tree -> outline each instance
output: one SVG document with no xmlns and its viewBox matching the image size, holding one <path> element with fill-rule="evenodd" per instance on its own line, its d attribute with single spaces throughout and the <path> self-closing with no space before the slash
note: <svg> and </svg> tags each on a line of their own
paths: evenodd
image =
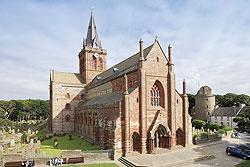
<svg viewBox="0 0 250 167">
<path fill-rule="evenodd" d="M 0 101 L 0 110 L 2 114 L 0 115 L 4 115 L 4 118 L 7 119 L 9 118 L 13 111 L 14 112 L 16 108 L 15 102 L 13 100 L 11 101 Z"/>
<path fill-rule="evenodd" d="M 206 122 L 202 120 L 195 120 L 192 122 L 192 126 L 196 128 L 197 129 L 201 129 L 201 128 L 206 126 Z"/>
<path fill-rule="evenodd" d="M 187 94 L 189 103 L 189 114 L 191 114 L 191 111 L 192 109 L 195 105 L 195 99 L 193 94 Z"/>
<path fill-rule="evenodd" d="M 237 126 L 240 131 L 250 131 L 249 126 L 250 128 L 250 107 L 248 107 L 245 111 L 244 113 L 240 114 L 235 118 L 234 117 L 233 122 L 237 123 Z"/>
</svg>

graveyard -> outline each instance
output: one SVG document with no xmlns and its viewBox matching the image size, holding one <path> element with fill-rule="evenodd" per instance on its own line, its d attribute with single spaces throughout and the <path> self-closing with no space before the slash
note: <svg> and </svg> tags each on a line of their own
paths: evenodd
<svg viewBox="0 0 250 167">
<path fill-rule="evenodd" d="M 29 129 L 26 131 L 20 132 L 19 128 L 16 130 L 9 127 L 0 127 L 0 166 L 2 166 L 5 162 L 12 161 L 26 160 L 31 159 L 35 159 L 41 163 L 46 163 L 50 158 L 55 157 L 61 157 L 69 154 L 69 156 L 73 154 L 81 155 L 83 151 L 86 152 L 95 150 L 99 150 L 97 146 L 90 143 L 78 136 L 70 135 L 63 134 L 58 136 L 50 135 L 46 135 L 45 131 L 44 129 L 33 131 Z"/>
</svg>

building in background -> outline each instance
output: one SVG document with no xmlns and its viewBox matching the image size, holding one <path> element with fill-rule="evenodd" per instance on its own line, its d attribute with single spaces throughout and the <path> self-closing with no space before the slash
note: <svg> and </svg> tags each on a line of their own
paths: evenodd
<svg viewBox="0 0 250 167">
<path fill-rule="evenodd" d="M 237 125 L 233 120 L 237 115 L 245 111 L 245 104 L 240 104 L 236 107 L 237 106 L 227 107 L 216 107 L 212 113 L 210 117 L 210 121 L 211 123 L 215 123 L 219 125 L 224 125 L 229 126 L 233 128 L 236 128 L 236 124 Z"/>
<path fill-rule="evenodd" d="M 210 120 L 210 116 L 213 111 L 214 111 L 215 107 L 215 97 L 212 92 L 212 89 L 208 86 L 204 86 L 202 87 L 201 87 L 195 96 L 195 106 L 193 109 L 192 113 L 192 117 L 193 121 L 195 119 L 203 120 L 207 122 L 211 121 Z"/>
<path fill-rule="evenodd" d="M 199 90 L 195 96 L 195 105 L 192 111 L 192 120 L 198 119 L 201 120 L 211 123 L 215 123 L 219 125 L 224 125 L 229 126 L 233 128 L 236 128 L 236 123 L 233 122 L 233 119 L 239 114 L 244 112 L 246 108 L 244 104 L 238 104 L 238 106 L 226 107 L 220 107 L 216 105 L 215 97 L 212 92 L 211 88 L 207 86 L 202 86 Z"/>
</svg>

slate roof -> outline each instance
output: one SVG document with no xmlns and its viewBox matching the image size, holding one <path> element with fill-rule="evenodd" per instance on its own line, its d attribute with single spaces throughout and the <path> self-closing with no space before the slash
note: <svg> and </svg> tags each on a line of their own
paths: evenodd
<svg viewBox="0 0 250 167">
<path fill-rule="evenodd" d="M 98 80 L 97 77 L 94 78 L 92 82 L 88 85 L 88 88 L 92 88 L 100 85 L 114 79 L 123 75 L 130 72 L 137 70 L 138 67 L 137 66 L 139 60 L 140 52 L 137 53 L 130 57 L 117 64 L 110 68 L 98 75 L 99 78 L 102 78 Z M 154 44 L 151 45 L 143 50 L 144 56 L 145 59 L 152 48 Z M 115 72 L 114 73 L 114 68 L 119 69 Z"/>
<path fill-rule="evenodd" d="M 217 116 L 221 117 L 219 116 L 231 117 L 235 117 L 242 108 L 238 107 L 219 107 L 215 109 L 211 115 L 212 116 Z"/>
<path fill-rule="evenodd" d="M 92 98 L 87 100 L 88 101 L 83 101 L 79 103 L 78 107 L 82 108 L 83 107 L 87 107 L 87 106 L 89 107 L 101 105 L 106 105 L 113 104 L 113 103 L 122 101 L 123 97 L 123 92 L 121 91 L 116 91 L 111 93 L 98 96 Z M 129 93 L 133 92 L 135 89 L 136 88 L 132 88 L 128 90 Z"/>
<path fill-rule="evenodd" d="M 70 84 L 83 85 L 83 81 L 81 75 L 78 73 L 63 72 L 59 72 L 54 70 L 52 71 L 51 72 L 51 76 L 50 74 L 51 81 L 53 81 L 59 83 Z"/>
</svg>

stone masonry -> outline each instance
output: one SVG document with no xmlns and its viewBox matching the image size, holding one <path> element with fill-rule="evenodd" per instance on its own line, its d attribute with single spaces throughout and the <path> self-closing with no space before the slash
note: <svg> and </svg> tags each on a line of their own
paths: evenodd
<svg viewBox="0 0 250 167">
<path fill-rule="evenodd" d="M 97 144 L 104 149 L 114 149 L 115 156 L 125 156 L 129 153 L 136 152 L 143 153 L 154 153 L 158 148 L 167 149 L 174 149 L 177 145 L 186 147 L 192 143 L 192 131 L 191 118 L 188 112 L 188 99 L 186 93 L 186 84 L 183 80 L 183 91 L 181 95 L 176 89 L 174 65 L 171 52 L 172 50 L 171 46 L 168 47 L 168 54 L 167 57 L 157 39 L 149 46 L 144 48 L 142 39 L 139 43 L 139 51 L 135 54 L 106 70 L 107 51 L 101 47 L 101 43 L 98 37 L 94 19 L 91 13 L 87 36 L 83 43 L 83 47 L 79 54 L 79 73 L 70 73 L 58 72 L 53 70 L 50 75 L 50 86 L 51 114 L 49 128 L 52 133 L 75 133 L 80 135 L 92 142 Z"/>
</svg>

